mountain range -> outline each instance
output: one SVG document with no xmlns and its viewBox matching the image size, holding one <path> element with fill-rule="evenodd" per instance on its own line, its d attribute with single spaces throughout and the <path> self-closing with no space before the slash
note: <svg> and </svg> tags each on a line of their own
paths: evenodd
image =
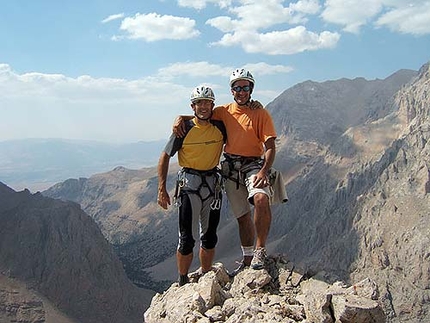
<svg viewBox="0 0 430 323">
<path fill-rule="evenodd" d="M 0 182 L 0 322 L 96 323 L 101 322 L 138 322 L 141 318 L 144 310 L 149 304 L 154 292 L 135 287 L 126 276 L 122 265 L 112 247 L 104 237 L 93 219 L 84 212 L 78 204 L 44 197 L 40 193 L 32 194 L 27 190 L 16 192 Z"/>
<path fill-rule="evenodd" d="M 57 183 L 70 178 L 88 177 L 95 174 L 108 171 L 117 166 L 121 166 L 134 169 L 157 164 L 159 152 L 165 144 L 165 140 L 146 142 L 142 141 L 134 143 L 115 144 L 95 141 L 75 140 L 70 140 L 54 138 L 47 139 L 27 139 L 0 141 L 0 177 L 1 181 L 16 190 L 20 190 L 26 188 L 33 192 L 44 190 Z"/>
<path fill-rule="evenodd" d="M 305 270 L 308 276 L 324 274 L 328 284 L 340 280 L 350 283 L 369 277 L 377 282 L 383 301 L 383 306 L 388 322 L 413 322 L 429 320 L 430 236 L 428 217 L 430 213 L 430 148 L 429 144 L 430 68 L 428 62 L 419 71 L 401 70 L 382 80 L 344 79 L 322 82 L 306 81 L 286 90 L 266 107 L 273 117 L 278 134 L 275 167 L 283 173 L 289 198 L 288 203 L 272 207 L 273 216 L 268 247 L 269 254 L 285 254 L 292 263 Z M 176 209 L 163 210 L 156 205 L 157 184 L 156 167 L 133 169 L 120 166 L 110 171 L 85 178 L 73 178 L 57 184 L 41 193 L 53 205 L 80 205 L 115 252 L 128 278 L 142 290 L 164 291 L 176 278 L 175 252 L 177 240 Z M 223 206 L 216 259 L 230 268 L 240 256 L 237 225 L 225 202 Z M 172 165 L 168 179 L 168 186 L 172 194 L 178 165 Z M 15 261 L 13 255 L 20 252 L 19 245 L 10 243 L 9 268 Z M 23 273 L 32 269 L 34 264 L 24 264 Z M 26 191 L 13 193 L 41 198 Z M 0 217 L 1 229 L 6 217 Z M 47 233 L 52 229 L 45 224 Z"/>
</svg>

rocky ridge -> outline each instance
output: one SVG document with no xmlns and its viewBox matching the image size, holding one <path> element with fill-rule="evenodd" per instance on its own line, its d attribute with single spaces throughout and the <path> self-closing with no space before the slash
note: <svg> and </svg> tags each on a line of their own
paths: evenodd
<svg viewBox="0 0 430 323">
<path fill-rule="evenodd" d="M 361 237 L 359 245 L 361 256 L 353 263 L 352 279 L 370 275 L 383 286 L 382 290 L 390 300 L 386 305 L 386 311 L 392 318 L 399 317 L 405 319 L 425 321 L 430 319 L 430 228 L 429 224 L 430 206 L 430 65 L 426 64 L 420 69 L 418 77 L 411 86 L 400 91 L 396 97 L 399 109 L 396 115 L 403 131 L 386 152 L 375 165 L 369 166 L 372 171 L 378 170 L 380 174 L 372 189 L 362 195 L 357 206 L 357 213 L 354 224 Z"/>
<path fill-rule="evenodd" d="M 10 317 L 11 322 L 46 322 L 46 307 L 41 295 L 62 312 L 81 323 L 116 322 L 138 322 L 144 310 L 148 305 L 153 293 L 136 287 L 127 279 L 119 259 L 94 222 L 76 203 L 56 200 L 42 196 L 40 193 L 32 194 L 27 190 L 16 192 L 0 182 L 0 272 L 3 278 L 0 282 L 15 281 L 26 286 L 27 292 L 22 289 L 18 294 L 15 289 L 0 284 L 0 296 L 4 301 L 4 306 L 0 308 L 0 316 Z M 25 315 L 29 315 L 28 319 L 22 320 Z"/>
<path fill-rule="evenodd" d="M 335 273 L 348 282 L 370 277 L 376 281 L 384 297 L 384 309 L 390 322 L 410 322 L 425 321 L 429 319 L 429 291 L 428 287 L 430 232 L 428 217 L 430 213 L 429 176 L 429 64 L 425 64 L 410 84 L 402 87 L 391 101 L 392 105 L 385 114 L 373 113 L 381 117 L 348 128 L 328 146 L 319 141 L 304 147 L 295 158 L 295 172 L 287 189 L 291 201 L 277 210 L 274 219 L 272 234 L 274 251 L 287 253 L 292 262 L 299 263 L 315 272 L 323 270 L 327 272 Z M 298 148 L 298 142 L 292 143 L 291 133 L 285 133 L 283 140 Z M 301 135 L 294 130 L 295 136 Z"/>
<path fill-rule="evenodd" d="M 331 285 L 325 282 L 324 272 L 311 278 L 306 276 L 306 272 L 296 270 L 283 256 L 269 257 L 265 269 L 258 271 L 247 268 L 231 279 L 221 263 L 214 264 L 212 271 L 200 277 L 197 271 L 190 274 L 191 282 L 181 287 L 176 282 L 167 290 L 153 298 L 151 305 L 145 313 L 144 318 L 145 323 L 207 323 L 213 322 L 246 323 L 256 322 L 263 323 L 268 322 L 309 323 L 332 323 L 336 322 L 351 323 L 380 323 L 385 322 L 385 316 L 379 298 L 378 286 L 370 279 L 366 279 L 351 286 L 347 286 L 342 282 L 338 281 Z"/>
</svg>

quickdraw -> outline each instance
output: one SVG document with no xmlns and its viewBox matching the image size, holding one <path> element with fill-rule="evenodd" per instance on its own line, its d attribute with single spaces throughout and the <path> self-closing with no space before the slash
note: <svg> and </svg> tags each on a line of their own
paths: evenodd
<svg viewBox="0 0 430 323">
<path fill-rule="evenodd" d="M 222 178 L 220 174 L 218 172 L 215 176 L 217 177 L 215 187 L 214 195 L 214 199 L 211 204 L 210 206 L 212 210 L 219 210 L 221 207 L 222 195 Z"/>
<path fill-rule="evenodd" d="M 175 193 L 173 198 L 174 204 L 174 206 L 179 207 L 182 205 L 181 200 L 177 197 L 179 197 L 180 190 L 185 186 L 186 180 L 186 179 L 182 170 L 181 169 L 178 173 L 177 178 L 175 189 Z"/>
</svg>

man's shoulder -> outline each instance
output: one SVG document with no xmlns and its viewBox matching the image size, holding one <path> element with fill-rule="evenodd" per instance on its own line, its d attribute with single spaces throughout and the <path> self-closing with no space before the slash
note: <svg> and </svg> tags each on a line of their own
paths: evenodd
<svg viewBox="0 0 430 323">
<path fill-rule="evenodd" d="M 185 127 L 185 132 L 188 133 L 192 128 L 196 126 L 194 119 L 195 118 L 184 121 Z"/>
<path fill-rule="evenodd" d="M 212 125 L 216 127 L 222 134 L 224 139 L 225 142 L 227 137 L 226 128 L 224 122 L 220 120 L 211 119 L 210 121 Z"/>
<path fill-rule="evenodd" d="M 210 121 L 211 125 L 212 124 L 218 128 L 225 127 L 224 122 L 222 120 L 212 119 Z"/>
</svg>

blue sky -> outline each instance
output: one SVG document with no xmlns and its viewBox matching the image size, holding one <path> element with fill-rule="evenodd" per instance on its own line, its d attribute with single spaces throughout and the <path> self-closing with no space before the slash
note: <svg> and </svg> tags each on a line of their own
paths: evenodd
<svg viewBox="0 0 430 323">
<path fill-rule="evenodd" d="M 263 0 L 115 0 L 60 1 L 56 0 L 8 0 L 0 2 L 0 140 L 31 138 L 60 138 L 123 142 L 147 141 L 167 138 L 175 115 L 190 113 L 189 96 L 193 87 L 202 84 L 212 86 L 219 104 L 231 102 L 228 80 L 231 71 L 238 67 L 247 67 L 256 77 L 256 89 L 252 97 L 267 105 L 287 88 L 306 80 L 321 81 L 348 78 L 363 77 L 367 79 L 384 78 L 400 69 L 417 69 L 430 60 L 430 1 L 378 0 L 301 0 L 297 1 Z"/>
</svg>

